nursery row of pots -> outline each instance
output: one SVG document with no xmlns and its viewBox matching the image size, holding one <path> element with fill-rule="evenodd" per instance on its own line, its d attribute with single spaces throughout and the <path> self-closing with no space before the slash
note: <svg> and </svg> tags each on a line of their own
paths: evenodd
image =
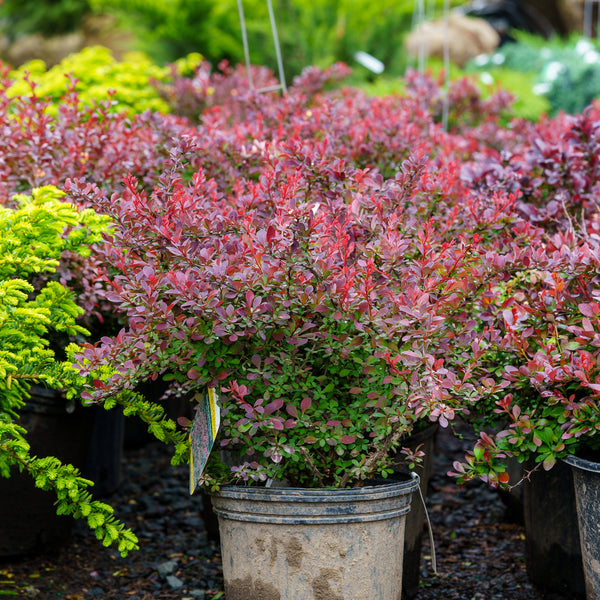
<svg viewBox="0 0 600 600">
<path fill-rule="evenodd" d="M 399 459 L 412 470 L 427 452 L 407 441 L 432 424 L 446 428 L 459 417 L 480 432 L 475 447 L 453 470 L 459 483 L 478 477 L 497 487 L 509 484 L 508 459 L 531 460 L 530 472 L 548 471 L 560 460 L 598 445 L 600 374 L 600 242 L 597 198 L 600 184 L 600 106 L 532 124 L 509 117 L 510 99 L 502 92 L 484 102 L 466 79 L 450 87 L 449 133 L 440 127 L 443 93 L 427 76 L 407 75 L 406 95 L 374 99 L 350 88 L 322 89 L 347 71 L 340 64 L 326 71 L 307 69 L 285 95 L 254 93 L 242 68 L 211 72 L 202 64 L 191 78 L 177 76 L 160 90 L 173 103 L 174 115 L 112 113 L 109 104 L 83 107 L 72 88 L 54 112 L 37 96 L 1 100 L 0 119 L 10 141 L 1 155 L 0 191 L 4 201 L 0 255 L 19 257 L 0 264 L 6 295 L 0 297 L 4 354 L 1 358 L 0 470 L 27 470 L 39 487 L 57 494 L 57 512 L 85 519 L 105 545 L 116 543 L 123 556 L 136 548 L 137 540 L 86 488 L 88 484 L 69 464 L 33 455 L 17 419 L 33 384 L 64 389 L 68 401 L 79 400 L 141 418 L 155 437 L 174 446 L 174 463 L 189 459 L 191 430 L 203 432 L 194 449 L 193 482 L 211 494 L 220 525 L 227 598 L 397 598 L 401 592 L 405 519 L 419 476 L 396 474 Z M 174 420 L 138 390 L 164 382 L 163 399 L 179 399 L 185 407 Z M 221 422 L 211 451 L 216 420 L 205 413 L 207 390 L 216 391 Z M 272 74 L 257 68 L 253 82 L 272 83 Z M 588 598 L 595 598 L 592 572 L 586 569 Z M 599 550 L 581 526 L 583 547 Z M 284 525 L 307 526 L 303 531 L 283 532 Z M 83 343 L 81 322 L 94 338 Z M 208 459 L 200 474 L 197 458 Z"/>
</svg>

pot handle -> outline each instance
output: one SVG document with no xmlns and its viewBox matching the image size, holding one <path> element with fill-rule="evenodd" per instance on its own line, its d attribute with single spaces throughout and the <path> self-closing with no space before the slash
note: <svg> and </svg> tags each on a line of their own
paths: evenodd
<svg viewBox="0 0 600 600">
<path fill-rule="evenodd" d="M 435 546 L 432 527 L 424 497 L 422 493 L 420 485 L 417 486 L 419 494 L 425 513 L 427 523 L 430 542 L 431 549 L 432 563 L 432 568 L 434 573 L 437 574 L 437 566 Z M 417 474 L 411 471 L 411 475 L 414 479 L 419 478 Z"/>
</svg>

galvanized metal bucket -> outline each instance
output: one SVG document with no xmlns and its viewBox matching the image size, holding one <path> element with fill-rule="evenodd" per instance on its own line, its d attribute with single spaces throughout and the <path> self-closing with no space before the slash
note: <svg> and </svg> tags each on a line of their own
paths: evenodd
<svg viewBox="0 0 600 600">
<path fill-rule="evenodd" d="M 573 455 L 565 457 L 565 462 L 571 466 L 573 474 L 580 538 L 580 542 L 584 569 L 586 596 L 587 600 L 600 600 L 600 455 L 591 460 Z"/>
<path fill-rule="evenodd" d="M 410 511 L 411 496 L 420 483 L 417 475 L 401 474 L 385 483 L 350 489 L 331 489 L 277 488 L 226 486 L 211 497 L 219 522 L 225 590 L 227 600 L 321 600 L 325 598 L 340 600 L 398 600 L 401 595 L 404 534 L 406 514 Z"/>
</svg>

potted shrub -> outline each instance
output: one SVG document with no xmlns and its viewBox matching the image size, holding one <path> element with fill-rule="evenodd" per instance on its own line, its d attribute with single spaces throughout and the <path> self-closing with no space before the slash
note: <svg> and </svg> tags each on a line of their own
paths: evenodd
<svg viewBox="0 0 600 600">
<path fill-rule="evenodd" d="M 468 360 L 456 359 L 451 368 L 444 358 L 469 346 L 477 334 L 465 308 L 488 272 L 476 240 L 448 243 L 430 222 L 415 231 L 414 220 L 402 219 L 404 207 L 361 171 L 350 167 L 335 176 L 288 168 L 287 147 L 282 143 L 275 152 L 267 146 L 260 181 L 242 180 L 231 190 L 222 190 L 200 171 L 186 184 L 177 165 L 163 175 L 153 194 L 147 195 L 129 178 L 123 195 L 110 197 L 69 183 L 69 192 L 74 202 L 88 202 L 113 217 L 118 226 L 104 246 L 104 254 L 111 257 L 108 297 L 127 313 L 129 326 L 112 339 L 88 346 L 79 358 L 81 373 L 90 381 L 86 397 L 99 403 L 152 377 L 170 378 L 177 390 L 199 404 L 208 388 L 217 390 L 222 411 L 218 447 L 236 456 L 232 467 L 213 451 L 199 483 L 212 490 L 220 522 L 227 593 L 255 599 L 276 591 L 286 598 L 353 591 L 353 598 L 397 598 L 401 587 L 402 519 L 395 520 L 408 510 L 407 496 L 416 486 L 415 480 L 392 479 L 393 456 L 419 421 L 438 421 L 445 427 L 454 416 L 453 395 L 471 390 Z M 358 520 L 359 505 L 372 495 L 388 497 L 383 521 L 369 511 L 361 517 L 370 527 L 334 524 L 343 511 L 351 522 Z M 175 461 L 187 456 L 188 446 L 171 428 L 154 421 L 153 432 L 176 440 Z M 275 525 L 279 523 L 309 522 L 309 532 L 275 535 Z M 353 553 L 367 545 L 376 565 Z M 126 402 L 125 413 L 139 411 L 139 399 Z M 362 536 L 356 544 L 344 537 L 357 528 Z M 308 513 L 300 514 L 300 498 L 308 498 Z M 107 380 L 97 374 L 108 367 L 112 374 Z M 267 558 L 262 566 L 247 557 Z M 372 537 L 377 530 L 387 537 Z"/>
<path fill-rule="evenodd" d="M 495 485 L 508 483 L 505 459 L 513 457 L 526 464 L 524 479 L 531 477 L 531 471 L 551 470 L 559 459 L 574 456 L 589 457 L 588 452 L 598 449 L 600 373 L 598 369 L 599 259 L 595 220 L 584 221 L 585 229 L 542 236 L 528 248 L 517 251 L 504 264 L 507 280 L 496 287 L 496 297 L 487 313 L 486 321 L 495 334 L 493 346 L 501 358 L 491 374 L 500 381 L 506 392 L 491 398 L 493 402 L 487 409 L 496 413 L 493 425 L 504 424 L 481 432 L 480 439 L 462 464 L 455 464 L 455 470 L 462 482 L 477 476 Z M 588 511 L 587 516 L 597 523 L 599 516 Z M 568 462 L 582 464 L 576 458 L 568 458 Z M 588 571 L 586 581 L 592 578 Z M 584 558 L 584 566 L 590 562 Z"/>
<path fill-rule="evenodd" d="M 64 540 L 66 534 L 64 524 L 53 520 L 52 513 L 85 518 L 105 545 L 115 542 L 123 555 L 137 546 L 136 537 L 112 516 L 112 508 L 92 499 L 87 489 L 91 482 L 82 478 L 77 468 L 48 453 L 49 448 L 40 445 L 40 440 L 55 444 L 56 454 L 68 457 L 76 456 L 77 439 L 87 448 L 86 431 L 78 431 L 79 420 L 71 418 L 77 398 L 76 378 L 69 362 L 57 359 L 49 341 L 52 331 L 68 337 L 87 333 L 74 319 L 83 311 L 76 305 L 72 293 L 57 281 L 38 283 L 36 279 L 55 270 L 63 253 L 70 252 L 85 255 L 90 244 L 98 240 L 107 227 L 107 218 L 98 216 L 89 210 L 79 212 L 60 200 L 62 193 L 50 186 L 33 190 L 31 196 L 20 195 L 13 198 L 16 208 L 0 208 L 0 335 L 2 339 L 0 358 L 0 474 L 4 477 L 16 477 L 15 488 L 3 485 L 2 498 L 8 502 L 2 509 L 2 555 L 35 551 Z M 33 385 L 65 390 L 61 411 L 54 406 L 53 398 L 42 398 L 51 412 L 37 419 L 27 419 L 27 403 Z M 45 430 L 55 417 L 67 424 L 60 429 L 61 436 L 45 435 Z M 43 491 L 53 491 L 56 497 L 55 507 Z M 30 476 L 30 486 L 24 484 L 20 472 Z M 29 424 L 37 429 L 31 432 L 25 426 Z M 30 444 L 29 433 L 36 438 Z"/>
<path fill-rule="evenodd" d="M 474 469 L 497 485 L 498 477 L 505 481 L 509 475 L 499 463 L 520 460 L 527 483 L 523 491 L 527 548 L 527 568 L 533 582 L 546 590 L 565 589 L 569 594 L 583 593 L 583 574 L 570 469 L 561 461 L 554 467 L 555 459 L 588 444 L 597 444 L 592 431 L 570 433 L 574 408 L 564 408 L 566 397 L 593 403 L 593 389 L 580 379 L 582 357 L 594 352 L 594 342 L 588 343 L 573 327 L 590 327 L 595 296 L 597 261 L 598 120 L 599 112 L 597 103 L 576 116 L 563 115 L 531 125 L 508 144 L 504 152 L 469 165 L 464 169 L 464 180 L 472 187 L 488 193 L 515 192 L 518 197 L 513 207 L 521 222 L 512 228 L 511 246 L 496 250 L 499 275 L 487 306 L 477 311 L 490 328 L 488 370 L 512 394 L 507 397 L 493 396 L 491 403 L 481 403 L 477 412 L 484 415 L 483 432 L 500 434 L 502 448 L 484 456 L 507 455 L 489 468 L 480 465 Z M 542 442 L 537 431 L 527 429 L 526 423 L 531 414 L 538 429 L 547 429 Z M 555 510 L 557 527 L 549 530 L 547 526 L 548 509 Z M 519 476 L 507 483 L 513 487 Z M 525 426 L 525 434 L 514 435 Z"/>
</svg>

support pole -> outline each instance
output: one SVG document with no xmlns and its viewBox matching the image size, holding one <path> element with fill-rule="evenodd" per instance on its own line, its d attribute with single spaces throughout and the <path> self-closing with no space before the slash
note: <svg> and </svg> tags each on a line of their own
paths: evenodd
<svg viewBox="0 0 600 600">
<path fill-rule="evenodd" d="M 245 17 L 242 0 L 237 0 L 238 10 L 240 21 L 245 61 L 250 89 L 257 91 L 259 93 L 270 91 L 280 90 L 285 93 L 287 89 L 279 40 L 274 13 L 271 0 L 267 0 L 267 5 L 276 58 L 280 84 L 255 90 L 252 78 L 250 56 Z"/>
<path fill-rule="evenodd" d="M 597 8 L 596 37 L 597 42 L 600 38 L 600 0 L 585 0 L 584 4 L 583 27 L 583 33 L 585 37 L 592 38 L 593 36 L 593 18 L 594 4 Z"/>
<path fill-rule="evenodd" d="M 449 17 L 450 5 L 449 0 L 444 0 L 444 34 L 443 57 L 443 62 L 445 74 L 445 93 L 443 105 L 442 124 L 444 131 L 448 131 L 449 101 L 450 73 L 450 61 L 449 40 L 450 36 L 449 31 Z"/>
</svg>

